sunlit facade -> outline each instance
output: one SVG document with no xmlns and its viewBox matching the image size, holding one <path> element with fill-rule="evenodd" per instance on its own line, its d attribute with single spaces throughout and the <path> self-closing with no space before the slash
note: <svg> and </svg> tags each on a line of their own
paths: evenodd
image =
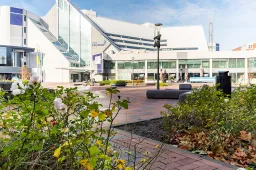
<svg viewBox="0 0 256 170">
<path fill-rule="evenodd" d="M 154 43 L 155 27 L 153 23 L 137 24 L 97 16 L 95 11 L 78 9 L 70 0 L 56 0 L 56 2 L 46 15 L 42 17 L 37 16 L 24 9 L 9 7 L 1 7 L 0 24 L 1 24 L 0 41 L 0 74 L 7 72 L 12 76 L 18 74 L 18 70 L 26 63 L 30 68 L 33 75 L 38 75 L 43 82 L 50 82 L 65 83 L 86 81 L 93 78 L 97 81 L 109 79 L 109 80 L 116 79 L 131 80 L 133 76 L 136 79 L 142 79 L 148 82 L 154 82 L 157 77 L 157 55 L 156 50 L 153 45 Z M 196 77 L 215 77 L 219 71 L 228 71 L 232 78 L 233 82 L 240 82 L 247 83 L 249 74 L 256 71 L 256 50 L 240 51 L 219 51 L 219 43 L 218 48 L 216 43 L 216 50 L 209 51 L 208 44 L 205 37 L 203 26 L 198 26 L 186 26 L 164 27 L 160 30 L 162 36 L 161 40 L 160 57 L 160 69 L 177 80 L 184 79 L 185 68 L 187 68 L 189 78 Z"/>
</svg>

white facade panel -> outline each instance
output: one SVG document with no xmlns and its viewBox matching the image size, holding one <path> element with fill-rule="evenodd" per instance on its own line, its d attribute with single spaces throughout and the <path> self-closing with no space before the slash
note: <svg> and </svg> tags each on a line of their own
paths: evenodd
<svg viewBox="0 0 256 170">
<path fill-rule="evenodd" d="M 57 39 L 58 35 L 58 13 L 57 4 L 55 4 L 45 16 L 41 18 L 49 25 L 49 30 Z"/>
<path fill-rule="evenodd" d="M 0 44 L 3 45 L 11 45 L 10 34 L 10 7 L 4 6 L 0 6 Z"/>
</svg>

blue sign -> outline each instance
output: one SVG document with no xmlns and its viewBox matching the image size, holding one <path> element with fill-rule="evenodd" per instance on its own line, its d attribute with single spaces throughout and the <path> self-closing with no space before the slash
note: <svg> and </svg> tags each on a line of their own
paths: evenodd
<svg viewBox="0 0 256 170">
<path fill-rule="evenodd" d="M 215 83 L 216 81 L 216 77 L 191 77 L 190 80 L 191 83 L 194 82 L 209 83 Z"/>
<path fill-rule="evenodd" d="M 106 41 L 105 39 L 103 43 L 93 42 L 92 41 L 92 46 L 105 46 L 106 45 Z"/>
</svg>

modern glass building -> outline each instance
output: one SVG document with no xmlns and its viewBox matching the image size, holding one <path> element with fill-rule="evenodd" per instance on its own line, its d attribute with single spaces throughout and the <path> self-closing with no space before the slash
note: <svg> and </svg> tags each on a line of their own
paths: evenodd
<svg viewBox="0 0 256 170">
<path fill-rule="evenodd" d="M 5 47 L 0 49 L 0 73 L 7 73 L 6 65 L 11 66 L 12 71 L 16 66 L 20 67 L 22 64 L 19 59 L 23 60 L 23 56 L 29 56 L 28 62 L 33 74 L 38 75 L 43 82 L 61 82 L 65 83 L 83 81 L 93 78 L 96 80 L 113 79 L 120 79 L 129 80 L 133 77 L 137 79 L 143 79 L 146 81 L 155 81 L 157 76 L 157 59 L 156 49 L 153 47 L 155 31 L 155 25 L 150 23 L 137 24 L 106 18 L 97 15 L 96 11 L 86 10 L 81 10 L 68 0 L 56 0 L 56 3 L 44 17 L 39 17 L 23 9 L 8 7 L 1 7 L 0 23 L 2 31 L 0 33 L 0 46 Z M 189 77 L 213 77 L 217 75 L 219 71 L 229 71 L 232 76 L 233 81 L 239 81 L 248 82 L 248 74 L 255 71 L 255 67 L 254 63 L 256 55 L 256 51 L 252 50 L 248 51 L 219 51 L 219 44 L 215 44 L 216 50 L 210 52 L 208 46 L 202 26 L 178 26 L 174 27 L 163 27 L 161 30 L 160 69 L 177 79 L 183 79 L 185 72 L 185 68 L 187 68 Z M 39 54 L 40 60 L 36 60 Z"/>
</svg>

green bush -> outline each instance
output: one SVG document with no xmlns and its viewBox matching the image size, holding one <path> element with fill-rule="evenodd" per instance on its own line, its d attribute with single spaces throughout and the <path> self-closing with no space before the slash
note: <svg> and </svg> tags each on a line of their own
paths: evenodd
<svg viewBox="0 0 256 170">
<path fill-rule="evenodd" d="M 117 86 L 126 86 L 126 84 L 125 80 L 113 80 L 112 79 L 111 84 L 115 84 Z"/>
<path fill-rule="evenodd" d="M 126 83 L 133 83 L 134 81 L 135 84 L 144 83 L 144 80 L 133 80 L 135 81 L 129 80 L 125 80 Z"/>
<path fill-rule="evenodd" d="M 168 86 L 168 84 L 166 83 L 161 83 L 163 82 L 159 83 L 160 88 L 161 87 Z M 158 84 L 154 85 L 157 86 L 157 85 Z"/>
<path fill-rule="evenodd" d="M 41 86 L 40 82 L 33 82 L 27 88 L 21 83 L 13 85 L 13 90 L 14 98 L 8 101 L 3 100 L 5 92 L 0 91 L 0 100 L 5 102 L 0 102 L 0 169 L 37 169 L 41 170 L 46 169 L 85 169 L 89 170 L 94 169 L 110 170 L 117 169 L 124 169 L 128 164 L 120 158 L 121 153 L 114 150 L 115 148 L 111 145 L 110 140 L 115 134 L 113 130 L 113 122 L 120 110 L 128 108 L 128 99 L 112 101 L 112 96 L 120 92 L 114 88 L 105 89 L 110 96 L 110 102 L 109 107 L 106 111 L 101 111 L 102 105 L 95 100 L 96 97 L 90 91 L 80 96 L 76 88 L 71 88 L 65 89 L 61 87 L 51 92 Z M 103 125 L 108 121 L 109 127 L 103 129 Z M 132 168 L 126 168 L 128 170 Z"/>
<path fill-rule="evenodd" d="M 216 151 L 213 147 L 221 147 L 220 151 L 224 153 L 223 150 L 231 147 L 236 147 L 233 145 L 239 145 L 238 140 L 242 138 L 240 136 L 243 131 L 247 133 L 256 134 L 256 129 L 255 131 L 256 123 L 256 86 L 249 87 L 241 87 L 233 91 L 231 98 L 227 98 L 221 91 L 217 91 L 215 87 L 209 87 L 202 89 L 193 89 L 192 95 L 189 95 L 183 103 L 179 103 L 175 108 L 170 105 L 164 105 L 166 111 L 162 112 L 164 116 L 164 127 L 169 132 L 175 130 L 176 132 L 185 131 L 189 134 L 198 133 L 204 133 L 205 138 L 203 142 L 201 140 L 201 149 Z M 226 141 L 233 141 L 232 144 Z"/>
<path fill-rule="evenodd" d="M 111 80 L 106 80 L 98 82 L 101 83 L 103 85 L 110 85 L 111 84 Z"/>
</svg>

